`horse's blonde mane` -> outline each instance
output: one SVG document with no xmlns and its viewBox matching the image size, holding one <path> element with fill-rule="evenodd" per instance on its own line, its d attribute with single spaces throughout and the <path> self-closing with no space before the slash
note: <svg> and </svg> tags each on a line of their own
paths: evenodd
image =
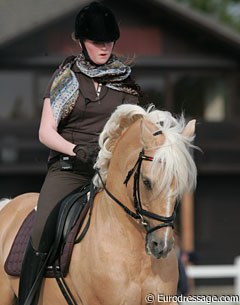
<svg viewBox="0 0 240 305">
<path fill-rule="evenodd" d="M 159 168 L 159 161 L 164 162 L 164 168 L 163 177 L 161 177 L 161 189 L 167 186 L 170 186 L 172 180 L 174 179 L 176 187 L 176 195 L 180 197 L 185 191 L 194 187 L 196 183 L 196 167 L 192 157 L 189 151 L 189 148 L 194 146 L 191 143 L 193 138 L 185 137 L 182 133 L 185 126 L 185 121 L 183 115 L 178 119 L 174 118 L 169 112 L 165 111 L 156 110 L 154 106 L 149 106 L 146 110 L 139 106 L 129 104 L 125 104 L 117 107 L 116 111 L 111 116 L 107 122 L 99 138 L 99 142 L 100 150 L 97 161 L 94 167 L 99 169 L 100 174 L 104 183 L 106 182 L 109 164 L 111 159 L 113 150 L 117 141 L 121 135 L 123 131 L 140 118 L 145 118 L 157 126 L 159 130 L 161 130 L 165 137 L 165 141 L 163 145 L 158 148 L 154 156 L 152 169 L 155 170 L 157 165 Z M 101 188 L 102 184 L 98 175 L 95 175 L 93 182 L 95 186 Z"/>
<path fill-rule="evenodd" d="M 142 108 L 138 106 L 129 104 L 124 104 L 119 106 L 118 106 L 116 110 L 112 114 L 110 118 L 107 122 L 102 132 L 99 137 L 99 142 L 100 150 L 98 156 L 97 162 L 95 163 L 94 168 L 98 168 L 102 179 L 105 184 L 107 177 L 108 168 L 112 155 L 113 150 L 118 139 L 124 130 L 137 120 L 146 116 L 146 111 Z M 95 186 L 99 187 L 103 186 L 102 185 L 101 181 L 98 175 L 95 175 L 93 182 Z"/>
</svg>

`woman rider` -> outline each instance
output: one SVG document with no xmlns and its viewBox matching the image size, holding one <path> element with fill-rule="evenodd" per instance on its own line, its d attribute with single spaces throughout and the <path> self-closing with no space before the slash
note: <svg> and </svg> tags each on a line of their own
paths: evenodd
<svg viewBox="0 0 240 305">
<path fill-rule="evenodd" d="M 37 206 L 36 218 L 31 235 L 24 257 L 20 279 L 18 305 L 37 305 L 43 274 L 43 266 L 50 248 L 53 242 L 59 207 L 58 203 L 68 194 L 91 180 L 94 174 L 93 165 L 98 152 L 98 137 L 111 113 L 115 110 L 118 105 L 125 103 L 137 103 L 140 92 L 139 88 L 131 78 L 131 68 L 111 53 L 120 35 L 119 28 L 112 11 L 101 3 L 93 2 L 80 10 L 75 19 L 75 30 L 74 35 L 82 50 L 78 56 L 71 56 L 67 58 L 54 74 L 44 96 L 44 101 L 39 133 L 39 140 L 50 149 L 48 172 L 41 190 Z"/>
</svg>

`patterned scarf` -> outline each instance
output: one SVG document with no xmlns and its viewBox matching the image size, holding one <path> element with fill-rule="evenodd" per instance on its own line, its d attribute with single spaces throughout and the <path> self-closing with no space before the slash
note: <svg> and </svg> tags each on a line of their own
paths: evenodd
<svg viewBox="0 0 240 305">
<path fill-rule="evenodd" d="M 76 65 L 79 70 L 84 74 L 89 77 L 94 79 L 98 82 L 103 84 L 112 89 L 135 95 L 139 95 L 139 94 L 136 88 L 136 85 L 129 76 L 130 76 L 131 72 L 131 68 L 119 60 L 115 55 L 111 55 L 109 59 L 106 64 L 98 66 L 93 64 L 86 60 L 82 53 L 76 57 Z"/>
<path fill-rule="evenodd" d="M 50 101 L 53 114 L 55 120 L 58 126 L 60 121 L 69 115 L 75 104 L 79 94 L 79 83 L 75 74 L 71 69 L 74 63 L 76 64 L 76 68 L 89 77 L 90 77 L 112 89 L 139 96 L 140 92 L 139 88 L 131 78 L 130 76 L 131 68 L 123 63 L 116 57 L 112 55 L 106 64 L 99 66 L 91 64 L 90 62 L 85 60 L 84 55 L 80 54 L 79 56 L 69 58 L 61 65 L 58 73 L 52 83 L 50 94 Z"/>
</svg>

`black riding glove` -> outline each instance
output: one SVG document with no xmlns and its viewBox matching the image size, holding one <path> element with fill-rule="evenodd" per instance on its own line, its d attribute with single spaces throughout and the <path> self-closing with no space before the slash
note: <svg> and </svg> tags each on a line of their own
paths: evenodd
<svg viewBox="0 0 240 305">
<path fill-rule="evenodd" d="M 98 151 L 97 147 L 96 146 L 92 146 L 88 145 L 87 146 L 83 146 L 79 144 L 74 147 L 73 151 L 76 155 L 76 158 L 80 160 L 80 161 L 84 163 L 88 163 L 90 162 L 94 163 L 97 157 Z"/>
</svg>

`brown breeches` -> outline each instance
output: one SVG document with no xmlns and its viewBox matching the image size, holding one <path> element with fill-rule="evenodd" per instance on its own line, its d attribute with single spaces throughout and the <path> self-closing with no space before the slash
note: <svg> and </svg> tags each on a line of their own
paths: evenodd
<svg viewBox="0 0 240 305">
<path fill-rule="evenodd" d="M 87 166 L 83 166 L 83 170 L 73 171 L 61 171 L 59 161 L 58 161 L 50 166 L 43 185 L 40 194 L 37 206 L 37 210 L 36 219 L 33 228 L 32 235 L 31 235 L 34 248 L 42 252 L 48 252 L 49 249 L 54 240 L 56 224 L 60 205 L 58 204 L 63 198 L 76 189 L 90 182 L 93 176 L 93 170 Z M 50 213 L 52 215 L 49 217 Z"/>
</svg>

